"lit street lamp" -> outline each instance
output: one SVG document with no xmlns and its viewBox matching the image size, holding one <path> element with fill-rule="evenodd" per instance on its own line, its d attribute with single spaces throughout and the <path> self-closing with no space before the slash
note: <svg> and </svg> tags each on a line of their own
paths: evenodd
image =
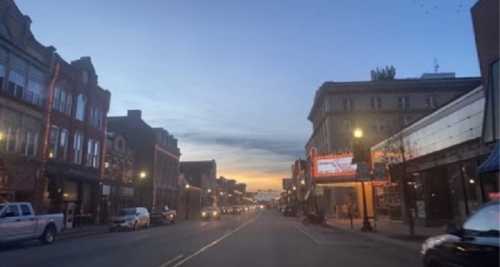
<svg viewBox="0 0 500 267">
<path fill-rule="evenodd" d="M 210 189 L 211 188 L 207 189 L 207 193 L 209 193 L 209 194 L 213 191 Z"/>
<path fill-rule="evenodd" d="M 303 179 L 301 179 L 300 182 L 301 185 L 305 185 L 305 180 Z"/>
<path fill-rule="evenodd" d="M 362 190 L 363 210 L 363 224 L 361 230 L 361 231 L 368 232 L 374 231 L 368 219 L 367 209 L 366 194 L 364 184 L 364 177 L 362 177 L 360 181 L 361 183 Z M 359 139 L 363 138 L 363 133 L 362 129 L 358 128 L 357 128 L 353 131 L 353 135 L 355 139 Z"/>
<path fill-rule="evenodd" d="M 185 189 L 189 189 L 190 187 L 189 183 L 188 185 L 187 183 L 185 186 Z"/>
<path fill-rule="evenodd" d="M 139 174 L 139 178 L 141 179 L 145 179 L 147 177 L 147 173 L 145 171 L 141 171 Z"/>
</svg>

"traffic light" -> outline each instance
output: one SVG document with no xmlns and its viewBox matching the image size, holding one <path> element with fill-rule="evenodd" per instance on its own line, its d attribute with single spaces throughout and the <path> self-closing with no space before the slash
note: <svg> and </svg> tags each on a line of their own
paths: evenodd
<svg viewBox="0 0 500 267">
<path fill-rule="evenodd" d="M 370 159 L 369 147 L 365 145 L 365 144 L 361 138 L 353 138 L 352 145 L 352 149 L 353 155 L 352 162 L 353 164 L 358 163 L 364 162 L 367 163 L 371 160 Z"/>
</svg>

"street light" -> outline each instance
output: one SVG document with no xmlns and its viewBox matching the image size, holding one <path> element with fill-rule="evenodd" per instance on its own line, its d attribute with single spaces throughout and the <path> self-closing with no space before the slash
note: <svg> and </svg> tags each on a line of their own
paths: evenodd
<svg viewBox="0 0 500 267">
<path fill-rule="evenodd" d="M 213 191 L 210 189 L 211 188 L 207 189 L 207 193 L 209 193 L 209 194 Z"/>
<path fill-rule="evenodd" d="M 356 138 L 363 138 L 363 133 L 362 129 L 358 128 L 356 128 L 353 133 L 355 139 Z"/>
<path fill-rule="evenodd" d="M 294 192 L 296 190 L 296 186 L 294 186 L 292 188 Z"/>
<path fill-rule="evenodd" d="M 305 185 L 305 180 L 303 179 L 301 179 L 300 182 L 301 185 Z"/>
<path fill-rule="evenodd" d="M 142 179 L 146 178 L 147 177 L 147 173 L 145 171 L 141 171 L 139 174 L 139 178 Z"/>
<path fill-rule="evenodd" d="M 187 183 L 185 186 L 185 189 L 189 189 L 190 187 L 189 183 L 188 185 Z"/>
<path fill-rule="evenodd" d="M 224 194 L 224 192 L 220 192 L 220 196 L 223 196 Z"/>
<path fill-rule="evenodd" d="M 361 231 L 368 232 L 374 231 L 368 219 L 367 209 L 366 194 L 364 184 L 364 177 L 362 177 L 360 181 L 361 183 L 362 191 L 363 211 L 363 224 L 361 230 Z M 359 139 L 363 138 L 363 133 L 362 129 L 358 128 L 357 128 L 353 131 L 353 135 L 355 139 Z M 360 163 L 365 163 L 366 165 L 366 162 L 357 162 Z"/>
</svg>

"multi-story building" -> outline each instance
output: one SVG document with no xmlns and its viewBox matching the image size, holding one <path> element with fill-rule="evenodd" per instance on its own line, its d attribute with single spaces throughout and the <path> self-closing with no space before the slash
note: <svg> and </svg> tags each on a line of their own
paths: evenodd
<svg viewBox="0 0 500 267">
<path fill-rule="evenodd" d="M 314 147 L 318 155 L 343 153 L 351 150 L 352 132 L 354 128 L 364 129 L 366 145 L 372 145 L 378 142 L 453 99 L 479 86 L 481 82 L 480 78 L 455 78 L 453 74 L 445 75 L 424 75 L 419 79 L 399 79 L 383 81 L 337 82 L 326 82 L 318 89 L 308 119 L 313 123 L 313 132 L 306 146 L 308 152 Z"/>
<path fill-rule="evenodd" d="M 159 128 L 153 128 L 146 123 L 142 118 L 142 112 L 139 110 L 129 110 L 126 116 L 108 117 L 108 128 L 112 131 L 123 135 L 127 140 L 130 147 L 134 152 L 134 156 L 133 172 L 136 177 L 139 177 L 140 181 L 136 189 L 136 198 L 140 204 L 150 208 L 168 206 L 173 207 L 177 206 L 176 193 L 178 189 L 179 167 L 178 164 L 180 156 L 180 151 L 177 145 L 177 141 L 166 130 Z"/>
<path fill-rule="evenodd" d="M 202 202 L 204 206 L 209 206 L 213 204 L 215 200 L 215 197 L 217 182 L 216 183 L 217 171 L 216 160 L 210 160 L 208 161 L 184 161 L 180 162 L 180 171 L 190 186 L 193 186 L 201 189 L 202 196 Z"/>
<path fill-rule="evenodd" d="M 98 84 L 98 78 L 90 57 L 83 57 L 68 64 L 57 54 L 55 62 L 57 70 L 55 75 L 54 86 L 48 101 L 50 108 L 47 114 L 47 123 L 50 127 L 47 138 L 48 147 L 45 151 L 47 160 L 46 169 L 48 180 L 44 203 L 51 211 L 65 212 L 69 224 L 73 213 L 75 224 L 99 222 L 99 218 L 105 217 L 105 202 L 101 202 L 100 196 L 108 192 L 107 187 L 102 185 L 103 158 L 104 152 L 103 148 L 106 138 L 106 115 L 109 109 L 110 97 L 110 92 L 101 88 Z"/>
<path fill-rule="evenodd" d="M 124 135 L 111 131 L 107 131 L 107 138 L 105 146 L 105 151 L 106 153 L 104 162 L 103 183 L 103 197 L 107 199 L 108 216 L 116 213 L 121 208 L 135 206 L 136 203 L 134 198 L 135 192 L 135 187 L 140 180 L 139 176 L 134 175 L 134 152 L 128 144 L 127 140 Z"/>
<path fill-rule="evenodd" d="M 358 217 L 365 213 L 365 201 L 367 217 L 373 216 L 375 207 L 374 196 L 375 182 L 359 183 L 358 175 L 363 175 L 361 169 L 357 173 L 357 166 L 351 164 L 352 159 L 353 129 L 361 129 L 364 134 L 362 138 L 365 148 L 369 147 L 409 125 L 454 99 L 478 87 L 481 83 L 481 78 L 455 78 L 454 73 L 434 73 L 422 75 L 420 79 L 407 79 L 381 80 L 357 82 L 325 82 L 316 93 L 314 103 L 308 118 L 313 123 L 313 132 L 306 146 L 311 164 L 311 170 L 312 180 L 316 187 L 315 194 L 319 203 L 318 208 L 330 216 L 343 217 L 353 214 Z M 370 174 L 367 170 L 363 178 Z M 351 207 L 352 212 L 345 212 Z"/>
<path fill-rule="evenodd" d="M 154 162 L 154 169 L 155 197 L 155 206 L 160 207 L 167 205 L 172 208 L 176 208 L 179 191 L 178 183 L 179 171 L 179 164 L 180 152 L 177 139 L 166 130 L 162 128 L 153 128 L 156 138 Z"/>
<path fill-rule="evenodd" d="M 479 64 L 484 86 L 486 93 L 485 121 L 483 135 L 483 141 L 488 142 L 498 142 L 500 135 L 500 96 L 499 75 L 500 71 L 499 66 L 499 23 L 490 23 L 493 21 L 497 22 L 499 19 L 499 0 L 493 0 L 489 1 L 481 0 L 475 4 L 471 10 L 473 21 L 477 51 L 479 60 Z"/>
<path fill-rule="evenodd" d="M 0 13 L 3 17 L 0 21 L 0 201 L 33 201 L 36 209 L 41 209 L 42 190 L 38 190 L 38 184 L 43 181 L 42 156 L 44 129 L 44 113 L 47 104 L 48 88 L 52 78 L 52 69 L 55 49 L 41 44 L 36 40 L 31 31 L 31 19 L 27 16 L 22 14 L 13 1 L 0 1 Z"/>
</svg>

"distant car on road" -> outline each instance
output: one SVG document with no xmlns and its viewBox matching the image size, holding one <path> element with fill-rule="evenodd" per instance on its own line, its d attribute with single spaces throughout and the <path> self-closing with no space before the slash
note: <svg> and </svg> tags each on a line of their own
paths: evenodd
<svg viewBox="0 0 500 267">
<path fill-rule="evenodd" d="M 137 230 L 141 228 L 146 228 L 150 226 L 150 215 L 147 209 L 143 207 L 136 207 L 132 208 L 125 208 L 120 210 L 118 216 L 113 217 L 110 227 L 110 231 L 125 229 L 130 230 Z"/>
<path fill-rule="evenodd" d="M 240 215 L 242 212 L 242 208 L 239 206 L 232 206 L 230 209 L 230 213 L 233 215 Z"/>
<path fill-rule="evenodd" d="M 480 209 L 467 219 L 461 227 L 457 227 L 453 225 L 449 225 L 446 234 L 430 237 L 423 243 L 421 251 L 423 259 L 423 264 L 425 267 L 448 266 L 479 267 L 498 267 L 500 239 L 500 202 L 496 201 L 484 205 Z"/>
<path fill-rule="evenodd" d="M 205 220 L 216 219 L 216 220 L 220 220 L 221 216 L 221 213 L 219 209 L 217 208 L 209 207 L 211 208 L 206 208 L 202 209 L 201 214 L 201 218 Z"/>
<path fill-rule="evenodd" d="M 7 203 L 0 203 L 0 242 L 8 242 L 21 241 L 33 239 L 38 239 L 46 244 L 50 244 L 54 242 L 57 234 L 61 232 L 63 228 L 64 215 L 62 213 L 42 215 L 35 215 L 31 204 L 26 202 L 9 202 Z"/>
<path fill-rule="evenodd" d="M 175 223 L 176 217 L 176 210 L 172 210 L 167 207 L 169 206 L 164 206 L 166 207 L 155 209 L 154 208 L 150 215 L 151 219 L 151 223 L 157 225 L 171 224 Z"/>
</svg>

